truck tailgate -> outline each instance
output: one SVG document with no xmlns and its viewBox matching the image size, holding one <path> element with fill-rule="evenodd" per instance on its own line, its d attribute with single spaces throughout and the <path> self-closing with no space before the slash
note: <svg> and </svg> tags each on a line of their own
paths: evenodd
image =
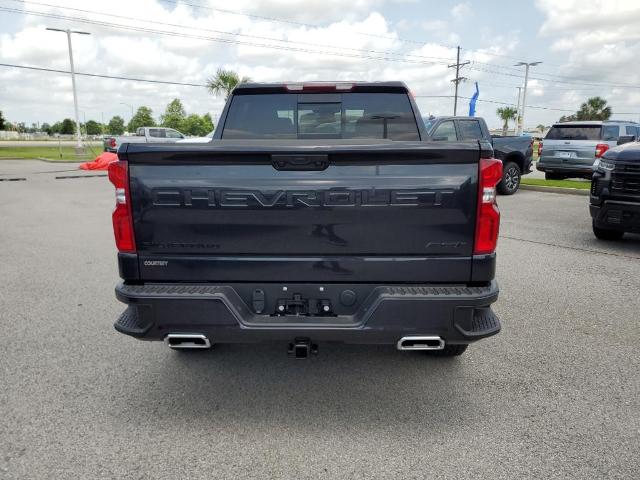
<svg viewBox="0 0 640 480">
<path fill-rule="evenodd" d="M 352 281 L 363 275 L 362 281 L 386 280 L 426 282 L 432 277 L 442 281 L 469 281 L 475 229 L 479 151 L 478 144 L 433 145 L 417 142 L 349 142 L 339 145 L 333 140 L 331 146 L 296 144 L 228 144 L 222 141 L 215 145 L 131 145 L 119 156 L 129 162 L 130 182 L 135 234 L 141 278 L 151 280 L 194 281 L 257 281 L 308 281 L 346 279 Z"/>
</svg>

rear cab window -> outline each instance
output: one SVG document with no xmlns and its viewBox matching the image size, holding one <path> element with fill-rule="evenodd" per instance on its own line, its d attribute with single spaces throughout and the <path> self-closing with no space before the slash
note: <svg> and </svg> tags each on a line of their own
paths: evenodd
<svg viewBox="0 0 640 480">
<path fill-rule="evenodd" d="M 553 140 L 601 140 L 602 125 L 554 125 L 549 131 L 544 139 Z"/>
<path fill-rule="evenodd" d="M 602 141 L 617 141 L 619 137 L 619 125 L 604 125 L 602 128 Z"/>
<path fill-rule="evenodd" d="M 150 137 L 159 138 L 165 138 L 165 131 L 164 129 L 150 128 L 149 131 L 149 135 Z"/>
<path fill-rule="evenodd" d="M 475 120 L 458 120 L 458 124 L 460 135 L 462 140 L 483 140 L 484 136 L 481 129 L 479 121 Z"/>
<path fill-rule="evenodd" d="M 406 93 L 351 93 L 306 94 L 286 93 L 251 94 L 235 95 L 231 102 L 222 134 L 222 139 L 303 139 L 307 138 L 378 139 L 387 139 L 401 141 L 418 141 L 420 138 L 413 109 Z"/>
<path fill-rule="evenodd" d="M 450 141 L 454 142 L 457 141 L 457 136 L 455 126 L 453 120 L 447 120 L 439 124 L 435 129 L 432 135 L 432 141 Z"/>
</svg>

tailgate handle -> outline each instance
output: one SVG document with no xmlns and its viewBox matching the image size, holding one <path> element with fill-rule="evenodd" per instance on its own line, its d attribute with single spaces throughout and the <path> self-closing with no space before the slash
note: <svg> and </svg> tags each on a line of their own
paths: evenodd
<svg viewBox="0 0 640 480">
<path fill-rule="evenodd" d="M 328 154 L 273 154 L 271 157 L 273 167 L 278 170 L 287 171 L 318 171 L 325 170 L 329 164 Z"/>
</svg>

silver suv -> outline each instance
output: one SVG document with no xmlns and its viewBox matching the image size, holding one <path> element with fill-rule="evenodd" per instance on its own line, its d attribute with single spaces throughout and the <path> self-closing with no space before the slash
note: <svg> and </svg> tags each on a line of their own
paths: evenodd
<svg viewBox="0 0 640 480">
<path fill-rule="evenodd" d="M 577 121 L 558 123 L 554 124 L 538 147 L 538 155 L 537 170 L 545 172 L 545 179 L 560 179 L 572 177 L 580 177 L 591 178 L 593 171 L 592 167 L 596 158 L 600 158 L 608 149 L 615 146 L 621 136 L 633 136 L 636 141 L 640 136 L 640 125 L 631 121 Z"/>
</svg>

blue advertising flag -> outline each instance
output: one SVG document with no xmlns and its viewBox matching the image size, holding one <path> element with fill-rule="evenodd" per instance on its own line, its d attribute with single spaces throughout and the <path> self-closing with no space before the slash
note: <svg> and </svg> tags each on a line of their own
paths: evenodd
<svg viewBox="0 0 640 480">
<path fill-rule="evenodd" d="M 479 94 L 479 91 L 478 82 L 475 82 L 475 84 L 476 90 L 471 99 L 469 105 L 469 114 L 470 118 L 475 116 L 476 106 L 476 102 L 478 98 Z"/>
</svg>

